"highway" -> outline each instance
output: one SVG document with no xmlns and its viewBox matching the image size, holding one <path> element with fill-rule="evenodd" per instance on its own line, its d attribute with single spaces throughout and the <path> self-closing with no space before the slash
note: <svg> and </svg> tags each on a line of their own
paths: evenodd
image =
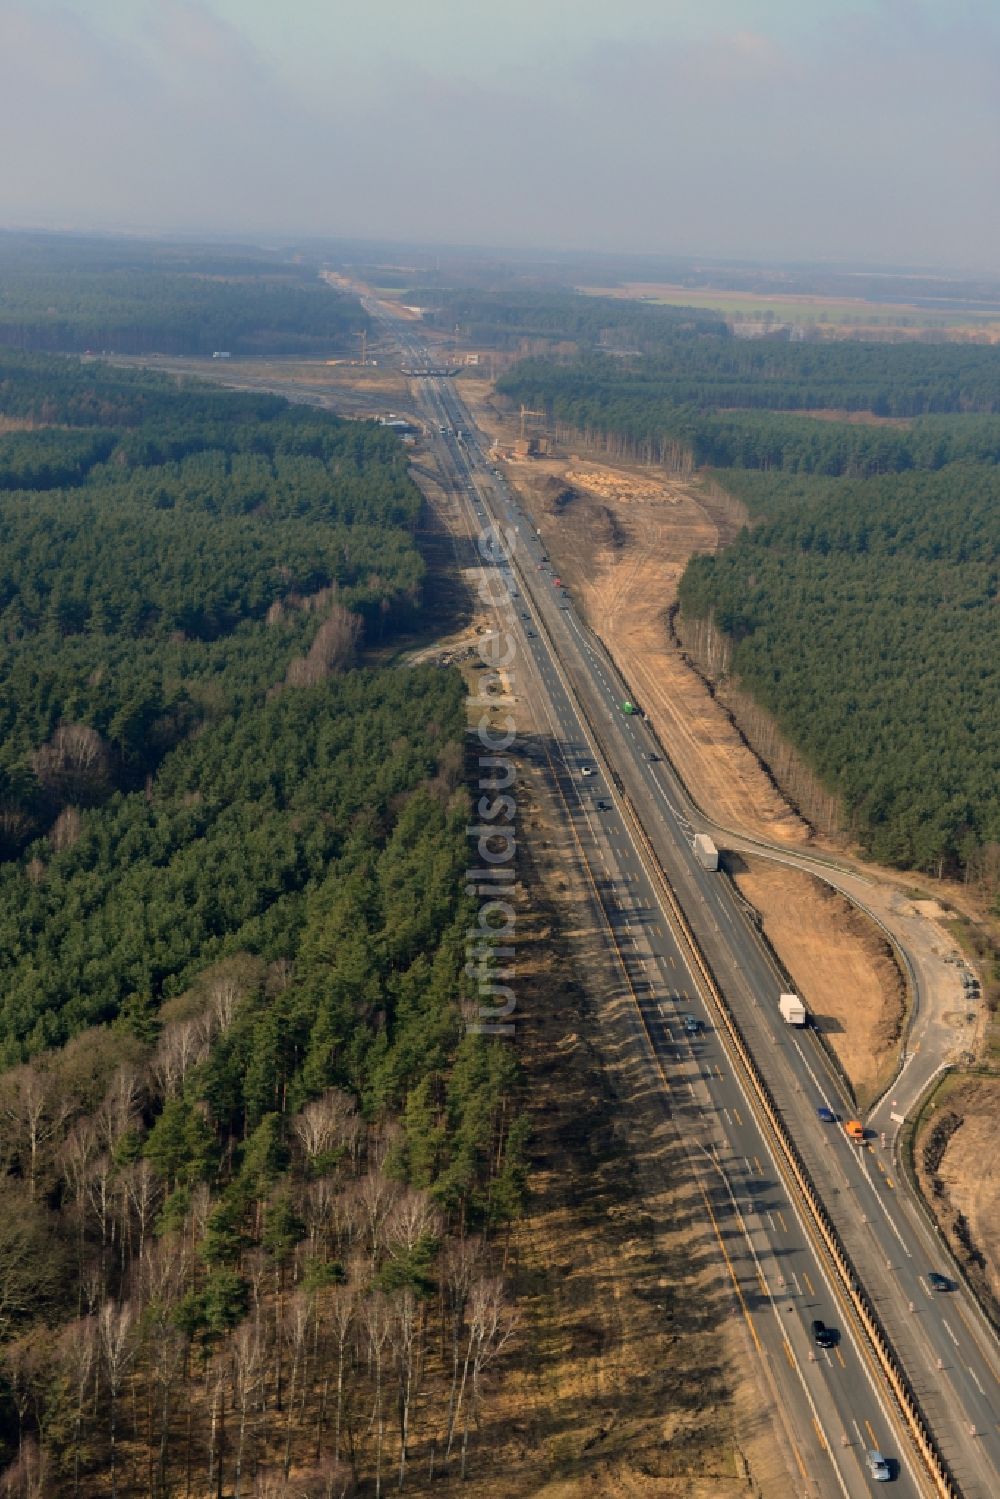
<svg viewBox="0 0 1000 1499">
<path fill-rule="evenodd" d="M 435 376 L 414 382 L 444 469 L 463 492 L 481 529 L 497 524 L 511 540 L 496 566 L 511 596 L 507 614 L 524 663 L 545 703 L 560 794 L 582 859 L 590 872 L 595 919 L 604 924 L 661 1077 L 666 1105 L 685 1140 L 766 1383 L 785 1418 L 803 1493 L 852 1495 L 881 1491 L 868 1474 L 864 1451 L 874 1446 L 895 1460 L 896 1493 L 935 1493 L 905 1431 L 867 1339 L 746 1078 L 719 1028 L 719 1013 L 670 914 L 661 876 L 665 871 L 678 903 L 899 1359 L 959 1492 L 971 1499 L 1000 1494 L 997 1350 L 991 1333 L 966 1292 L 933 1293 L 926 1272 L 950 1269 L 896 1176 L 878 1133 L 861 1149 L 816 1113 L 823 1106 L 843 1121 L 850 1108 L 813 1032 L 784 1027 L 776 1009 L 781 980 L 745 906 L 727 877 L 703 870 L 692 853 L 693 835 L 704 827 L 642 715 L 621 712 L 630 691 L 554 580 L 528 516 L 491 466 L 483 444 L 449 380 Z M 415 368 L 428 361 L 417 334 L 371 307 Z M 809 1325 L 817 1316 L 840 1331 L 833 1349 L 816 1348 Z"/>
</svg>

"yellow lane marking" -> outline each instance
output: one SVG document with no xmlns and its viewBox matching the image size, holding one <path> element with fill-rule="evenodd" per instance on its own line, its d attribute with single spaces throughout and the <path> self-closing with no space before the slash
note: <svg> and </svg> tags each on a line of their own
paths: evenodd
<svg viewBox="0 0 1000 1499">
<path fill-rule="evenodd" d="M 878 1442 L 872 1427 L 869 1421 L 865 1418 L 865 1426 L 871 1440 L 872 1446 L 873 1448 L 878 1449 Z"/>
<path fill-rule="evenodd" d="M 803 1271 L 802 1273 L 802 1277 L 811 1296 L 816 1294 L 810 1278 L 807 1272 Z"/>
<path fill-rule="evenodd" d="M 781 1225 L 783 1231 L 787 1233 L 788 1231 L 787 1224 L 780 1209 L 775 1209 L 775 1213 Z"/>
<path fill-rule="evenodd" d="M 747 1325 L 758 1354 L 763 1358 L 763 1350 L 748 1308 L 731 1259 L 726 1247 L 714 1212 L 699 1173 L 698 1182 L 704 1204 L 708 1212 L 717 1241 L 727 1267 Z"/>
<path fill-rule="evenodd" d="M 886 1184 L 890 1189 L 894 1189 L 894 1185 L 892 1179 L 886 1174 Z"/>
<path fill-rule="evenodd" d="M 723 1079 L 723 1075 L 720 1068 L 716 1063 L 715 1070 L 718 1078 L 721 1080 Z"/>
<path fill-rule="evenodd" d="M 827 1451 L 827 1444 L 824 1433 L 816 1416 L 813 1416 L 813 1423 L 822 1448 Z"/>
<path fill-rule="evenodd" d="M 846 1362 L 838 1345 L 834 1351 L 841 1365 L 841 1367 L 846 1369 Z"/>
<path fill-rule="evenodd" d="M 809 1482 L 809 1475 L 802 1458 L 797 1445 L 793 1439 L 792 1445 L 803 1480 Z"/>
<path fill-rule="evenodd" d="M 794 1370 L 796 1366 L 793 1353 L 787 1338 L 783 1340 L 783 1344 L 785 1355 L 790 1367 Z"/>
<path fill-rule="evenodd" d="M 755 1155 L 754 1160 L 758 1174 L 763 1176 L 763 1169 L 759 1157 Z"/>
<path fill-rule="evenodd" d="M 740 1114 L 738 1109 L 734 1106 L 732 1110 L 733 1115 L 738 1125 L 742 1126 L 743 1122 Z"/>
</svg>

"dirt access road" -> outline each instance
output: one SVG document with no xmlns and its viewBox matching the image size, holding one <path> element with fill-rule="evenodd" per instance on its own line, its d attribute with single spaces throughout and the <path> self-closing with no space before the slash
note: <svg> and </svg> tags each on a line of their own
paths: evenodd
<svg viewBox="0 0 1000 1499">
<path fill-rule="evenodd" d="M 789 805 L 721 706 L 672 641 L 665 619 L 686 561 L 694 552 L 714 550 L 732 536 L 744 518 L 738 507 L 714 494 L 699 479 L 673 478 L 660 470 L 615 467 L 573 456 L 507 463 L 507 475 L 523 495 L 558 571 L 591 626 L 609 649 L 663 742 L 697 805 L 724 831 L 723 846 L 743 854 L 747 867 L 736 879 L 761 916 L 765 934 L 813 1013 L 823 1018 L 827 1038 L 862 1107 L 875 1101 L 902 1061 L 907 1063 L 892 1112 L 906 1113 L 939 1063 L 970 1049 L 974 1039 L 965 1018 L 959 968 L 947 961 L 958 952 L 942 921 L 908 899 L 901 876 L 853 861 L 846 849 L 818 838 Z M 493 404 L 485 381 L 461 379 L 461 393 L 482 429 L 508 443 L 514 435 L 509 421 Z M 920 995 L 917 1013 L 904 1016 L 906 988 L 892 954 L 889 934 L 907 956 L 909 988 Z M 850 900 L 832 899 L 831 885 Z M 906 1055 L 900 1051 L 907 1019 Z"/>
</svg>

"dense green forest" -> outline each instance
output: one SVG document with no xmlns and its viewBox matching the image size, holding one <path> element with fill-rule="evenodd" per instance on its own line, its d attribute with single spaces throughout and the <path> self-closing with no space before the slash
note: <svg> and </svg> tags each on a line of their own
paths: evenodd
<svg viewBox="0 0 1000 1499">
<path fill-rule="evenodd" d="M 852 825 L 874 856 L 889 863 L 954 873 L 979 867 L 986 847 L 1000 843 L 1000 724 L 996 709 L 1000 688 L 1000 473 L 995 465 L 959 464 L 931 473 L 886 476 L 859 481 L 745 474 L 731 485 L 756 511 L 774 517 L 748 530 L 719 556 L 693 558 L 681 582 L 680 603 L 686 617 L 711 617 L 733 642 L 731 670 L 773 716 L 824 782 L 839 794 Z"/>
<path fill-rule="evenodd" d="M 367 318 L 356 301 L 320 284 L 316 265 L 251 252 L 122 241 L 83 240 L 74 237 L 0 234 L 0 344 L 25 350 L 206 355 L 218 350 L 241 354 L 289 354 L 353 349 L 353 336 L 367 326 Z"/>
<path fill-rule="evenodd" d="M 700 332 L 728 338 L 728 331 L 720 315 L 700 310 L 649 305 L 627 300 L 585 296 L 566 289 L 520 285 L 499 287 L 437 287 L 433 285 L 408 289 L 407 299 L 425 308 L 424 322 L 445 332 L 459 331 L 462 337 L 475 345 L 518 350 L 525 342 L 548 341 L 584 351 L 599 347 L 623 347 L 653 353 L 693 339 Z"/>
<path fill-rule="evenodd" d="M 663 358 L 613 360 L 596 353 L 570 364 L 541 360 L 523 361 L 501 383 L 500 390 L 514 398 L 551 403 L 555 415 L 570 424 L 578 407 L 590 413 L 588 425 L 597 425 L 601 412 L 612 425 L 627 422 L 646 432 L 676 408 L 723 413 L 730 409 L 786 411 L 841 409 L 899 418 L 954 412 L 1000 413 L 996 351 L 990 346 L 945 344 L 838 342 L 790 342 L 785 339 L 739 339 L 722 329 L 700 331 L 697 337 L 678 335 Z"/>
<path fill-rule="evenodd" d="M 11 1495 L 243 1493 L 294 1471 L 302 1494 L 347 1494 L 357 1482 L 405 1482 L 408 1461 L 465 1462 L 487 1367 L 501 1354 L 515 1323 L 502 1283 L 503 1233 L 523 1194 L 525 1132 L 513 1059 L 503 1043 L 465 1031 L 468 856 L 464 684 L 453 670 L 363 665 L 359 652 L 420 621 L 424 568 L 413 539 L 422 504 L 393 435 L 264 397 L 241 396 L 90 363 L 5 352 L 0 365 L 0 807 L 0 1196 L 0 1456 Z"/>
<path fill-rule="evenodd" d="M 579 357 L 525 359 L 497 385 L 508 401 L 546 410 L 555 432 L 620 456 L 691 471 L 713 469 L 720 484 L 745 502 L 756 524 L 720 556 L 694 558 L 681 581 L 680 602 L 684 621 L 711 620 L 729 641 L 728 669 L 770 714 L 827 788 L 838 796 L 851 828 L 875 857 L 891 863 L 977 879 L 994 892 L 1000 882 L 1000 726 L 997 715 L 1000 614 L 1000 352 L 991 347 L 944 344 L 815 343 L 734 339 L 721 330 L 677 328 L 669 350 L 614 358 L 593 349 Z M 879 416 L 879 422 L 825 419 L 838 410 Z"/>
</svg>

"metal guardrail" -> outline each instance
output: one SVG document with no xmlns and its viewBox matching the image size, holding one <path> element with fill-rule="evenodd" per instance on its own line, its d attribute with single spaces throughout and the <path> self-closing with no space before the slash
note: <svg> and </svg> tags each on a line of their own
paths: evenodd
<svg viewBox="0 0 1000 1499">
<path fill-rule="evenodd" d="M 798 1190 L 889 1387 L 939 1499 L 962 1499 L 962 1492 L 938 1446 L 917 1395 L 800 1154 L 777 1105 L 676 896 L 659 857 L 590 714 L 574 685 L 567 680 L 574 702 L 622 802 L 634 832 L 663 889 L 676 925 L 684 938 Z M 536 603 L 537 622 L 551 651 L 556 655 L 552 634 Z M 533 598 L 533 592 L 514 557 L 509 558 L 527 595 Z"/>
<path fill-rule="evenodd" d="M 589 712 L 565 671 L 564 681 L 620 799 L 637 838 L 662 887 L 676 925 L 683 936 L 716 1009 L 818 1234 L 878 1363 L 939 1499 L 963 1499 L 962 1493 L 936 1441 L 916 1393 L 825 1206 L 739 1026 L 673 890 L 670 880 Z M 535 618 L 555 661 L 559 661 L 552 634 L 517 558 L 505 547 L 509 563 L 517 575 L 524 594 L 535 603 Z M 492 514 L 493 506 L 482 496 Z"/>
</svg>

